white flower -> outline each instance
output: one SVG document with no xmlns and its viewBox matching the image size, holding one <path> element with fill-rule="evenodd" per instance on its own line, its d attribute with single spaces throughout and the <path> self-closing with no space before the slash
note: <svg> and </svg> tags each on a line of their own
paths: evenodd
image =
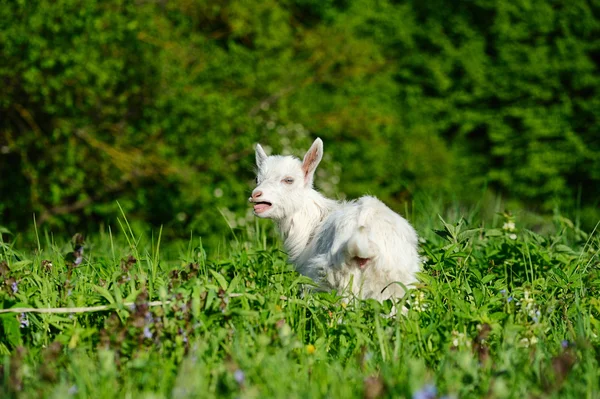
<svg viewBox="0 0 600 399">
<path fill-rule="evenodd" d="M 503 230 L 512 231 L 516 230 L 515 229 L 515 223 L 512 221 L 508 221 L 503 224 Z"/>
<path fill-rule="evenodd" d="M 531 345 L 533 345 L 537 343 L 538 341 L 537 337 L 534 336 L 530 338 L 529 341 Z"/>
<path fill-rule="evenodd" d="M 413 306 L 413 307 L 416 311 L 421 312 L 428 308 L 428 304 L 424 303 L 425 299 L 426 298 L 424 293 L 419 291 L 417 295 L 414 294 L 410 295 L 414 298 L 412 302 Z"/>
<path fill-rule="evenodd" d="M 457 348 L 461 347 L 465 347 L 470 348 L 472 344 L 465 333 L 459 332 L 453 329 L 452 333 L 452 337 L 453 337 L 452 341 L 453 347 Z"/>
<path fill-rule="evenodd" d="M 513 233 L 514 234 L 510 234 L 509 237 L 510 239 L 515 240 L 517 239 L 517 235 Z"/>
<path fill-rule="evenodd" d="M 215 197 L 219 198 L 223 196 L 223 190 L 219 188 L 216 188 L 213 193 Z"/>
</svg>

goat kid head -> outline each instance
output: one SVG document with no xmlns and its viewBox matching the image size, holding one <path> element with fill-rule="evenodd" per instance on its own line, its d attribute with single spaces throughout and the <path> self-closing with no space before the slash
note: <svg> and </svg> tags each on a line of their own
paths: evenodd
<svg viewBox="0 0 600 399">
<path fill-rule="evenodd" d="M 305 155 L 303 161 L 293 156 L 267 156 L 260 144 L 256 145 L 256 162 L 257 168 L 256 187 L 253 191 L 249 201 L 254 204 L 254 214 L 259 217 L 280 220 L 293 214 L 300 209 L 307 196 L 313 189 L 313 180 L 315 171 L 323 156 L 323 143 L 318 137 Z"/>
</svg>

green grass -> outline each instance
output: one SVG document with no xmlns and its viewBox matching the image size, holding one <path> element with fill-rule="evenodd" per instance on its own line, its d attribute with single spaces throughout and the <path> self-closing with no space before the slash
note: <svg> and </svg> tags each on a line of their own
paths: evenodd
<svg viewBox="0 0 600 399">
<path fill-rule="evenodd" d="M 161 232 L 141 236 L 122 220 L 120 230 L 103 232 L 87 238 L 82 263 L 73 267 L 73 243 L 44 232 L 30 241 L 0 242 L 0 308 L 28 306 L 38 308 L 107 306 L 105 310 L 70 314 L 0 314 L 0 397 L 85 397 L 104 398 L 127 397 L 177 398 L 218 397 L 312 397 L 415 398 L 469 397 L 504 398 L 600 398 L 600 241 L 598 233 L 585 234 L 567 220 L 556 216 L 553 231 L 543 236 L 523 228 L 517 219 L 515 232 L 509 230 L 510 215 L 499 216 L 485 227 L 453 217 L 453 224 L 417 216 L 415 224 L 421 234 L 425 266 L 420 285 L 399 302 L 410 310 L 394 318 L 385 316 L 393 304 L 370 301 L 342 301 L 343 294 L 304 292 L 303 285 L 311 282 L 292 271 L 273 236 L 262 231 L 262 223 L 247 232 L 237 231 L 229 249 L 205 251 L 198 237 L 183 243 L 161 241 Z M 162 306 L 148 306 L 150 301 L 164 301 Z"/>
</svg>

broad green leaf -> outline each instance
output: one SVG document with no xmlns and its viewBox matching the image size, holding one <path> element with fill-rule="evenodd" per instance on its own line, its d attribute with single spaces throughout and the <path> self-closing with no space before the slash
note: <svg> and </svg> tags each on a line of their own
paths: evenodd
<svg viewBox="0 0 600 399">
<path fill-rule="evenodd" d="M 223 276 L 219 273 L 213 270 L 210 270 L 210 271 L 213 276 L 217 281 L 221 289 L 227 290 L 228 284 L 224 276 Z"/>
</svg>

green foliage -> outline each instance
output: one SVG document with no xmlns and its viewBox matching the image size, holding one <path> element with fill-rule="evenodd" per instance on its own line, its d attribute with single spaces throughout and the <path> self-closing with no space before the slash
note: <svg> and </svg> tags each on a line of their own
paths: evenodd
<svg viewBox="0 0 600 399">
<path fill-rule="evenodd" d="M 505 213 L 496 228 L 471 227 L 467 220 L 435 222 L 436 233 L 422 232 L 425 269 L 417 289 L 411 291 L 396 305 L 408 311 L 395 317 L 386 316 L 393 304 L 344 298 L 343 293 L 318 293 L 302 290 L 310 281 L 290 270 L 280 250 L 265 247 L 266 235 L 244 236 L 221 261 L 206 253 L 199 240 L 191 239 L 187 244 L 162 243 L 160 238 L 134 235 L 126 221 L 119 236 L 101 234 L 84 242 L 77 236 L 72 243 L 41 237 L 40 250 L 30 253 L 17 252 L 13 245 L 3 245 L 0 254 L 0 309 L 33 306 L 38 308 L 104 306 L 101 310 L 61 314 L 12 313 L 0 315 L 0 395 L 8 397 L 111 397 L 124 395 L 162 397 L 415 397 L 435 389 L 437 396 L 510 398 L 523 395 L 556 398 L 596 397 L 600 393 L 598 361 L 600 357 L 600 239 L 568 226 L 556 235 L 542 236 L 521 228 L 514 216 Z"/>
<path fill-rule="evenodd" d="M 0 9 L 0 153 L 0 211 L 3 225 L 19 230 L 30 225 L 33 212 L 39 224 L 71 228 L 101 224 L 118 214 L 115 198 L 134 219 L 193 230 L 209 238 L 226 232 L 230 226 L 249 223 L 244 201 L 252 180 L 252 145 L 259 140 L 277 150 L 299 155 L 315 135 L 324 138 L 327 153 L 317 183 L 326 193 L 354 197 L 370 191 L 397 208 L 420 192 L 457 196 L 466 201 L 476 200 L 483 184 L 545 212 L 555 206 L 580 207 L 588 228 L 595 223 L 600 192 L 599 90 L 600 28 L 598 5 L 584 0 L 557 3 L 546 0 L 502 2 L 479 0 L 468 2 L 283 0 L 218 2 L 203 0 L 182 0 L 163 2 L 41 0 L 1 2 Z M 226 219 L 212 217 L 221 210 Z"/>
</svg>

